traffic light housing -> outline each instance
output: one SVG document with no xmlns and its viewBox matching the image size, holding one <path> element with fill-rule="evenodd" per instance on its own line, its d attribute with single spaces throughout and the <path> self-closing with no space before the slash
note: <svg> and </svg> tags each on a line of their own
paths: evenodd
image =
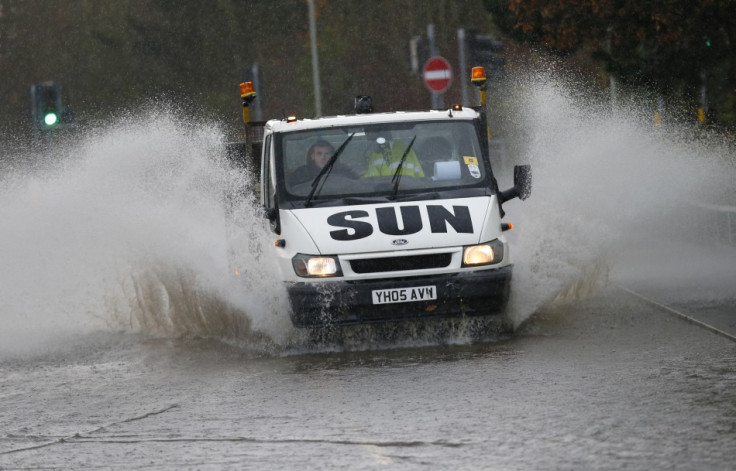
<svg viewBox="0 0 736 471">
<path fill-rule="evenodd" d="M 497 81 L 505 78 L 505 69 L 504 46 L 502 42 L 498 41 L 491 36 L 478 34 L 472 30 L 467 32 L 467 42 L 470 62 L 471 66 L 482 66 L 486 67 L 489 81 Z"/>
<path fill-rule="evenodd" d="M 62 104 L 61 87 L 59 83 L 53 82 L 46 82 L 31 85 L 31 108 L 32 120 L 36 128 L 42 130 L 50 130 L 58 127 L 61 122 L 63 108 Z"/>
</svg>

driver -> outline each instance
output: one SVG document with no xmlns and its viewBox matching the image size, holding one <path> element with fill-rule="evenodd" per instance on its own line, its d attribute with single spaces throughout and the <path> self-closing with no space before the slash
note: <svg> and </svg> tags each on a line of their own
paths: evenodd
<svg viewBox="0 0 736 471">
<path fill-rule="evenodd" d="M 306 164 L 294 170 L 290 180 L 292 185 L 313 181 L 324 167 L 329 161 L 335 151 L 334 147 L 326 140 L 320 139 L 310 146 L 306 158 Z M 359 177 L 348 167 L 336 162 L 331 170 L 332 173 L 339 174 L 351 179 L 356 179 Z"/>
<path fill-rule="evenodd" d="M 364 176 L 366 177 L 385 176 L 394 176 L 403 156 L 408 146 L 397 139 L 390 142 L 385 137 L 381 136 L 375 140 L 378 147 L 377 151 L 372 153 L 368 159 L 368 168 Z M 417 177 L 425 177 L 424 172 L 417 156 L 412 149 L 407 155 L 402 166 L 400 174 L 404 176 Z"/>
</svg>

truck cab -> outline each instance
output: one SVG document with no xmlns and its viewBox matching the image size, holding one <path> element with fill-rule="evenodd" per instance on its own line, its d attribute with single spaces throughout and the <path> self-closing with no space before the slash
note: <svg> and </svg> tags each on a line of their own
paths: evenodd
<svg viewBox="0 0 736 471">
<path fill-rule="evenodd" d="M 288 292 L 293 325 L 300 327 L 330 324 L 355 324 L 420 318 L 502 314 L 509 297 L 513 266 L 510 246 L 503 232 L 511 227 L 503 222 L 503 202 L 515 197 L 527 198 L 531 188 L 529 166 L 515 167 L 513 188 L 500 192 L 490 164 L 485 117 L 476 109 L 456 105 L 449 109 L 411 112 L 367 113 L 311 119 L 285 118 L 264 123 L 260 175 L 261 202 L 275 238 L 272 256 Z"/>
</svg>

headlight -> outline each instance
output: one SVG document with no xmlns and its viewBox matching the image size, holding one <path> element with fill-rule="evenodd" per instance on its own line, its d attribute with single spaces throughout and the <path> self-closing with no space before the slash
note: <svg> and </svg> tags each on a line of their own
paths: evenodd
<svg viewBox="0 0 736 471">
<path fill-rule="evenodd" d="M 292 259 L 293 266 L 297 275 L 301 277 L 331 277 L 342 276 L 341 268 L 337 257 L 331 256 L 317 256 L 298 254 Z"/>
<path fill-rule="evenodd" d="M 501 262 L 504 256 L 504 248 L 503 243 L 496 239 L 488 243 L 465 247 L 463 253 L 462 267 L 467 267 L 480 266 L 493 264 Z"/>
</svg>

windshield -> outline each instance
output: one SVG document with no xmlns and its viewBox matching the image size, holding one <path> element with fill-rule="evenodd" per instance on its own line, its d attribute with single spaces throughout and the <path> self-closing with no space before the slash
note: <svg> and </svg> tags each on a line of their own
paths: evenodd
<svg viewBox="0 0 736 471">
<path fill-rule="evenodd" d="M 374 198 L 399 199 L 422 193 L 462 189 L 489 188 L 489 179 L 473 121 L 443 121 L 399 122 L 316 129 L 281 134 L 276 150 L 277 171 L 283 183 L 280 198 L 284 202 L 315 204 L 336 199 Z M 331 158 L 342 148 L 336 159 Z M 330 161 L 332 166 L 322 171 Z"/>
</svg>

